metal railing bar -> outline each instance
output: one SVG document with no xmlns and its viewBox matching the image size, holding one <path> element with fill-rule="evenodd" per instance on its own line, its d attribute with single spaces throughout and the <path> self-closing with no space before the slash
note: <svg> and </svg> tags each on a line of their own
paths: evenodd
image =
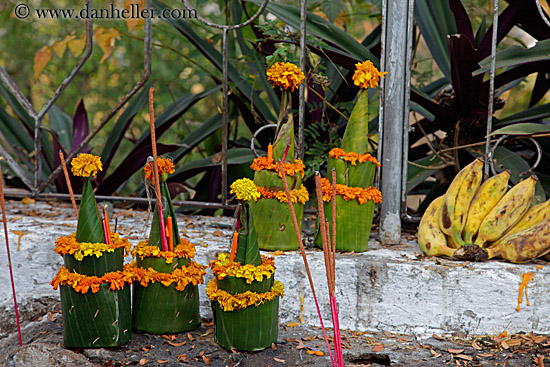
<svg viewBox="0 0 550 367">
<path fill-rule="evenodd" d="M 308 81 L 307 76 L 304 82 L 299 85 L 299 101 L 298 124 L 298 137 L 296 151 L 298 157 L 303 160 L 304 156 L 304 146 L 305 102 L 305 94 Z M 307 7 L 307 0 L 301 0 L 300 21 L 300 69 L 306 74 L 306 29 Z"/>
<path fill-rule="evenodd" d="M 6 159 L 7 163 L 9 166 L 14 172 L 31 191 L 33 189 L 33 185 L 30 179 L 25 173 L 19 164 L 17 164 L 10 154 L 6 151 L 4 147 L 0 144 L 0 155 L 4 157 Z"/>
</svg>

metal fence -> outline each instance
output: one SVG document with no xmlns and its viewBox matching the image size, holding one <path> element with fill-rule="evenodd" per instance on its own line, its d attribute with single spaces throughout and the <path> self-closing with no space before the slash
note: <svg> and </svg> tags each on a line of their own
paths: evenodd
<svg viewBox="0 0 550 367">
<path fill-rule="evenodd" d="M 412 34 L 414 0 L 382 0 L 382 50 L 380 71 L 390 71 L 380 85 L 379 134 L 378 160 L 382 163 L 377 182 L 384 196 L 380 209 L 380 241 L 385 244 L 395 244 L 401 242 L 401 220 L 416 220 L 407 214 L 406 206 L 409 118 L 409 105 L 412 52 L 413 43 Z M 0 144 L 0 154 L 4 156 L 13 172 L 21 179 L 35 197 L 54 198 L 68 198 L 65 194 L 44 193 L 44 191 L 62 171 L 61 164 L 43 181 L 41 175 L 41 144 L 42 120 L 64 90 L 86 62 L 91 54 L 93 46 L 92 37 L 93 26 L 91 18 L 84 21 L 86 34 L 86 48 L 83 56 L 39 112 L 33 106 L 3 68 L 0 65 L 0 78 L 34 120 L 35 173 L 33 182 L 29 179 L 22 168 Z M 228 98 L 227 39 L 228 31 L 250 25 L 265 9 L 269 0 L 264 0 L 257 13 L 245 22 L 238 25 L 220 25 L 214 24 L 199 16 L 198 20 L 210 27 L 221 29 L 223 33 L 222 43 L 223 103 L 221 183 L 222 199 L 220 203 L 210 203 L 191 201 L 177 201 L 173 204 L 209 208 L 233 208 L 227 201 Z M 145 18 L 144 53 L 144 70 L 141 78 L 124 97 L 118 101 L 101 121 L 72 153 L 65 158 L 67 163 L 81 151 L 147 81 L 151 73 L 152 31 L 151 18 Z M 489 101 L 493 100 L 494 90 L 495 64 L 499 7 L 498 0 L 493 0 L 493 26 Z M 306 34 L 307 0 L 300 0 L 300 66 L 303 71 L 306 67 Z M 297 148 L 297 155 L 303 156 L 305 101 L 305 86 L 301 85 L 299 91 L 299 114 Z M 487 116 L 487 133 L 491 132 L 492 125 L 493 103 L 488 103 L 489 109 Z M 146 201 L 147 199 L 124 197 L 101 197 L 102 200 L 111 200 Z M 151 0 L 145 0 L 146 9 L 151 7 Z M 486 150 L 487 156 L 491 146 L 487 139 Z M 92 9 L 92 0 L 86 0 L 86 5 Z M 188 9 L 192 9 L 187 0 L 182 0 Z M 542 15 L 539 0 L 537 0 L 538 8 Z M 391 109 L 383 108 L 390 105 Z"/>
</svg>

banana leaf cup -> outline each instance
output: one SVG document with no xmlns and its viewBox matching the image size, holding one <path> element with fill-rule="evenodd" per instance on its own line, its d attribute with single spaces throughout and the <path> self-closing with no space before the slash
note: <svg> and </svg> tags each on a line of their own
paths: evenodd
<svg viewBox="0 0 550 367">
<path fill-rule="evenodd" d="M 100 158 L 89 154 L 81 154 L 71 162 L 73 175 L 85 177 L 79 212 L 77 230 L 75 234 L 58 238 L 55 244 L 55 252 L 64 257 L 64 265 L 50 284 L 55 288 L 60 288 L 63 319 L 63 341 L 65 346 L 74 348 L 107 347 L 115 347 L 127 343 L 131 336 L 131 318 L 130 285 L 132 281 L 132 274 L 128 267 L 123 266 L 123 259 L 130 249 L 130 243 L 116 233 L 110 232 L 103 225 L 99 216 L 90 178 L 102 169 Z"/>
<path fill-rule="evenodd" d="M 175 213 L 166 182 L 167 175 L 174 171 L 172 162 L 168 159 L 159 158 L 157 162 L 161 179 L 160 190 L 164 204 L 162 209 L 163 218 L 167 218 L 166 233 L 170 247 L 164 250 L 161 239 L 162 233 L 158 206 L 155 209 L 149 239 L 141 242 L 133 249 L 132 253 L 136 260 L 132 267 L 134 273 L 132 326 L 134 331 L 156 334 L 177 333 L 197 329 L 200 325 L 198 284 L 202 284 L 206 266 L 200 265 L 193 261 L 195 253 L 195 245 L 180 237 Z M 151 162 L 145 167 L 146 179 L 151 178 Z"/>
</svg>

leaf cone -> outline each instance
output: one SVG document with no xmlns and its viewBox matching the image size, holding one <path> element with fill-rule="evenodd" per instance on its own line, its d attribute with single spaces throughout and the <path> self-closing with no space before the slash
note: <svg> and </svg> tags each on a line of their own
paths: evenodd
<svg viewBox="0 0 550 367">
<path fill-rule="evenodd" d="M 166 182 L 160 182 L 160 189 L 162 198 L 161 202 L 163 203 L 163 217 L 165 221 L 165 226 L 168 216 L 172 216 L 173 238 L 174 247 L 180 244 L 180 240 L 178 227 L 175 213 L 171 198 L 169 192 L 168 187 Z M 162 249 L 159 214 L 158 212 L 158 208 L 155 204 L 155 209 L 148 242 L 149 246 L 157 246 Z"/>
<path fill-rule="evenodd" d="M 366 153 L 368 149 L 368 90 L 363 89 L 359 92 L 359 96 L 348 122 L 346 128 L 342 141 L 341 148 L 347 153 L 354 152 L 360 154 Z"/>
<path fill-rule="evenodd" d="M 79 211 L 79 216 L 76 234 L 76 240 L 81 243 L 87 242 L 92 243 L 105 243 L 105 235 L 102 222 L 99 216 L 97 205 L 90 178 L 85 178 L 85 179 Z"/>
<path fill-rule="evenodd" d="M 258 245 L 256 241 L 249 241 L 249 230 L 250 226 L 249 221 L 250 220 L 249 213 L 249 204 L 245 204 L 242 206 L 241 217 L 241 226 L 239 230 L 239 235 L 237 251 L 235 260 L 243 265 L 248 264 L 252 265 L 257 266 L 261 264 L 261 259 Z M 254 201 L 250 204 L 253 205 Z"/>
<path fill-rule="evenodd" d="M 286 161 L 293 161 L 295 153 L 294 140 L 294 126 L 291 101 L 289 91 L 284 91 L 282 95 L 282 99 L 281 107 L 277 124 L 277 135 L 273 147 L 273 158 L 277 163 L 283 156 L 288 142 L 290 146 L 287 156 Z"/>
</svg>

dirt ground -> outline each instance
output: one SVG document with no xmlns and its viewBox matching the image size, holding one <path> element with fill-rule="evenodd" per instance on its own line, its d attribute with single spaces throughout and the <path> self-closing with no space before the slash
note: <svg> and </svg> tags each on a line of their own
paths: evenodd
<svg viewBox="0 0 550 367">
<path fill-rule="evenodd" d="M 308 366 L 331 366 L 321 329 L 303 326 L 280 325 L 278 342 L 261 352 L 247 353 L 223 349 L 213 341 L 212 320 L 204 320 L 199 330 L 173 335 L 155 335 L 134 333 L 130 342 L 118 348 L 80 349 L 69 350 L 62 347 L 63 326 L 59 300 L 44 298 L 29 303 L 21 308 L 23 348 L 19 348 L 13 310 L 7 310 L 0 313 L 0 327 L 3 332 L 0 336 L 0 362 L 7 366 L 100 366 L 104 367 L 127 366 L 198 366 L 227 367 Z M 550 343 L 547 336 L 527 334 L 482 336 L 437 335 L 421 340 L 414 336 L 385 333 L 376 334 L 344 331 L 342 335 L 345 366 L 385 366 L 417 367 L 454 366 L 550 366 Z M 327 330 L 330 336 L 333 330 Z"/>
</svg>

